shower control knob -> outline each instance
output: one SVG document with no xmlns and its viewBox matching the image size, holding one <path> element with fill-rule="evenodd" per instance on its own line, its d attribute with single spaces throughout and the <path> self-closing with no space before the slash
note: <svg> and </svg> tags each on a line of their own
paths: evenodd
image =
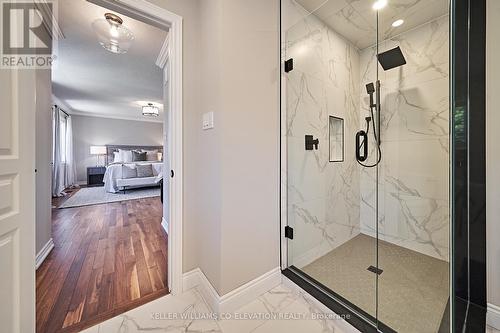
<svg viewBox="0 0 500 333">
<path fill-rule="evenodd" d="M 318 150 L 319 143 L 319 139 L 313 139 L 315 138 L 311 135 L 305 135 L 305 150 Z"/>
</svg>

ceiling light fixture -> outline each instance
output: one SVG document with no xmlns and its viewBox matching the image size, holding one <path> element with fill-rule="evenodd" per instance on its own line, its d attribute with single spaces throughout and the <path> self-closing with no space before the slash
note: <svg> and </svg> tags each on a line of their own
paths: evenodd
<svg viewBox="0 0 500 333">
<path fill-rule="evenodd" d="M 123 25 L 123 20 L 118 15 L 111 13 L 105 13 L 105 19 L 98 19 L 92 23 L 92 27 L 98 38 L 101 45 L 104 48 L 109 51 L 116 54 L 122 54 L 127 52 L 135 38 L 132 32 Z"/>
<path fill-rule="evenodd" d="M 380 10 L 382 9 L 387 5 L 388 1 L 386 0 L 377 0 L 373 5 L 373 7 L 372 5 L 373 10 Z"/>
<path fill-rule="evenodd" d="M 142 112 L 143 116 L 150 117 L 157 117 L 159 114 L 159 108 L 151 103 L 148 103 L 148 105 L 142 107 Z"/>
<path fill-rule="evenodd" d="M 397 27 L 401 26 L 404 22 L 404 20 L 400 19 L 397 20 L 392 23 L 392 27 Z"/>
</svg>

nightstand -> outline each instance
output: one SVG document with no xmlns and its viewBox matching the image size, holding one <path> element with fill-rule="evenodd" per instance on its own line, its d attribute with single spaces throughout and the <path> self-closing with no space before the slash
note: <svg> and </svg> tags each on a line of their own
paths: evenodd
<svg viewBox="0 0 500 333">
<path fill-rule="evenodd" d="M 106 169 L 106 167 L 87 167 L 87 186 L 91 187 L 96 186 L 102 186 L 104 185 L 103 180 Z"/>
</svg>

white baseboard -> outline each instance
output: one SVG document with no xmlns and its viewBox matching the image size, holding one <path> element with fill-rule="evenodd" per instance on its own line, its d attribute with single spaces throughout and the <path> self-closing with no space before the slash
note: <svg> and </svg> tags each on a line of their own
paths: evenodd
<svg viewBox="0 0 500 333">
<path fill-rule="evenodd" d="M 281 269 L 278 267 L 224 295 L 220 296 L 203 272 L 198 268 L 183 274 L 183 289 L 188 290 L 196 286 L 205 300 L 214 312 L 220 313 L 223 312 L 232 312 L 238 309 L 242 306 L 251 302 L 270 290 L 277 286 L 281 283 Z"/>
<path fill-rule="evenodd" d="M 168 221 L 163 217 L 162 216 L 162 220 L 161 224 L 166 233 L 168 234 L 169 230 L 168 229 Z"/>
<path fill-rule="evenodd" d="M 268 291 L 281 284 L 282 280 L 281 269 L 277 267 L 232 291 L 220 297 L 219 306 L 219 312 L 232 312 L 249 303 Z"/>
<path fill-rule="evenodd" d="M 213 286 L 209 281 L 203 272 L 198 268 L 197 268 L 189 272 L 183 274 L 183 290 L 185 291 L 197 287 L 201 294 L 204 299 L 210 307 L 214 312 L 219 312 L 219 303 L 220 297 L 217 292 Z"/>
<path fill-rule="evenodd" d="M 488 303 L 487 308 L 487 325 L 494 328 L 498 330 L 500 330 L 500 306 L 494 305 L 490 303 Z"/>
<path fill-rule="evenodd" d="M 54 247 L 54 243 L 52 237 L 44 246 L 39 252 L 36 256 L 35 267 L 35 269 L 38 269 L 49 254 Z"/>
</svg>

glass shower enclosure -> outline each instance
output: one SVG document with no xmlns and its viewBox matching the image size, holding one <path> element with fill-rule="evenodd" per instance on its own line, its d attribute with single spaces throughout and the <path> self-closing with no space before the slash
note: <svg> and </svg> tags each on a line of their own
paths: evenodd
<svg viewBox="0 0 500 333">
<path fill-rule="evenodd" d="M 284 266 L 375 329 L 384 332 L 437 332 L 449 329 L 450 206 L 449 201 L 449 0 L 394 1 L 386 0 L 281 0 L 282 111 L 282 216 L 286 238 Z"/>
</svg>

